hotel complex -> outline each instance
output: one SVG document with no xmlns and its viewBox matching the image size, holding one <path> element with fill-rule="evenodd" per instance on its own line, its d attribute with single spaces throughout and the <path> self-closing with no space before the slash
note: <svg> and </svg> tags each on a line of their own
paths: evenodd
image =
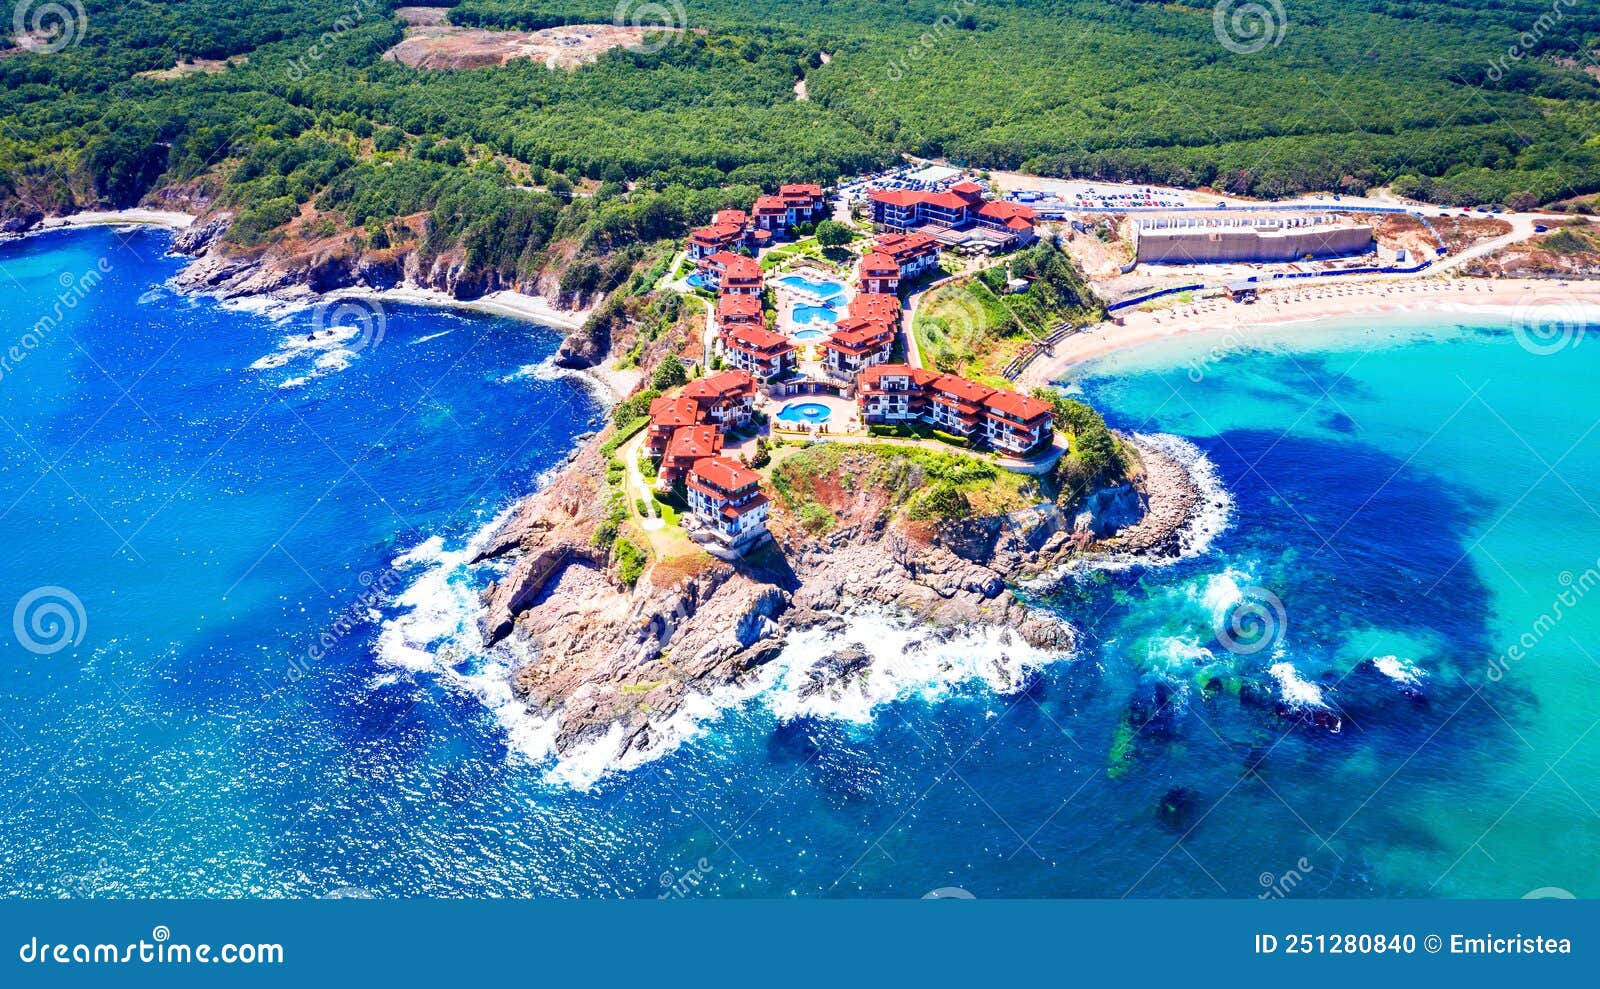
<svg viewBox="0 0 1600 989">
<path fill-rule="evenodd" d="M 817 282 L 827 292 L 782 286 L 831 322 L 825 333 L 791 336 L 774 328 L 763 306 L 764 272 L 752 254 L 802 223 L 814 223 L 827 215 L 827 199 L 820 185 L 792 184 L 756 199 L 750 211 L 724 209 L 689 237 L 688 253 L 699 272 L 697 284 L 717 294 L 712 321 L 727 369 L 690 382 L 676 394 L 652 400 L 642 450 L 659 464 L 658 485 L 683 484 L 689 510 L 684 521 L 691 536 L 708 548 L 740 554 L 765 538 L 769 506 L 757 473 L 723 453 L 725 434 L 752 421 L 758 389 L 765 385 L 771 396 L 824 392 L 854 398 L 863 423 L 882 425 L 921 424 L 1009 455 L 1024 456 L 1053 440 L 1053 409 L 1048 402 L 979 384 L 960 376 L 891 363 L 902 327 L 901 286 L 936 269 L 941 248 L 960 246 L 994 249 L 1032 242 L 1036 217 L 1027 206 L 986 200 L 981 185 L 965 180 L 942 192 L 894 190 L 868 194 L 877 237 L 860 259 L 852 287 Z M 800 371 L 801 345 L 809 346 L 820 370 Z"/>
<path fill-rule="evenodd" d="M 1004 389 L 993 389 L 960 376 L 897 364 L 882 364 L 864 370 L 857 378 L 857 402 L 865 422 L 884 424 L 922 423 L 963 438 L 979 440 L 996 450 L 1015 455 L 1025 455 L 1049 439 L 1053 430 L 1054 408 L 1047 402 Z"/>
<path fill-rule="evenodd" d="M 873 225 L 878 229 L 904 233 L 918 231 L 948 246 L 966 246 L 989 250 L 1027 245 L 1034 240 L 1037 215 L 1031 207 L 1018 203 L 985 199 L 983 187 L 976 182 L 962 181 L 943 191 L 907 190 L 875 190 L 868 195 Z"/>
</svg>

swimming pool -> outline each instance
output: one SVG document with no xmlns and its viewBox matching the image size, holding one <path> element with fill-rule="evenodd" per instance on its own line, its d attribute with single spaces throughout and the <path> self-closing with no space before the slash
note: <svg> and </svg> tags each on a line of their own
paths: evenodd
<svg viewBox="0 0 1600 989">
<path fill-rule="evenodd" d="M 797 325 L 802 325 L 814 323 L 836 323 L 838 316 L 836 310 L 827 306 L 803 305 L 796 305 L 792 311 L 792 318 Z"/>
<path fill-rule="evenodd" d="M 784 406 L 777 415 L 778 420 L 789 423 L 820 423 L 825 422 L 831 417 L 831 409 L 825 404 L 818 402 L 793 402 Z"/>
<path fill-rule="evenodd" d="M 845 287 L 842 283 L 829 280 L 817 280 L 801 275 L 787 275 L 778 280 L 779 284 L 798 292 L 808 293 L 826 301 L 834 300 L 844 293 Z"/>
<path fill-rule="evenodd" d="M 821 329 L 810 327 L 794 330 L 792 335 L 794 339 L 803 342 L 813 342 L 821 340 L 827 337 L 827 331 Z"/>
<path fill-rule="evenodd" d="M 699 289 L 710 289 L 702 273 L 697 272 L 692 274 L 686 279 L 686 283 L 692 288 Z"/>
</svg>

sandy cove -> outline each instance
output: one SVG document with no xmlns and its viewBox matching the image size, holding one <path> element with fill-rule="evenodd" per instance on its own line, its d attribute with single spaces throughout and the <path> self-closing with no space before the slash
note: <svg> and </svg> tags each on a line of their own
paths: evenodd
<svg viewBox="0 0 1600 989">
<path fill-rule="evenodd" d="M 119 210 L 81 212 L 65 216 L 45 217 L 33 230 L 38 231 L 74 227 L 133 224 L 158 226 L 175 230 L 182 230 L 192 225 L 196 217 L 190 214 L 176 211 L 134 208 Z"/>
<path fill-rule="evenodd" d="M 1122 325 L 1107 321 L 1070 336 L 1055 345 L 1053 352 L 1034 361 L 1017 381 L 1023 390 L 1055 381 L 1075 365 L 1129 349 L 1178 338 L 1224 335 L 1231 337 L 1283 328 L 1287 324 L 1381 313 L 1438 313 L 1490 315 L 1508 318 L 1520 312 L 1574 324 L 1600 319 L 1600 281 L 1562 281 L 1550 279 L 1411 278 L 1361 281 L 1328 279 L 1295 286 L 1264 289 L 1255 303 L 1237 304 L 1218 294 L 1184 304 L 1172 304 L 1122 313 Z"/>
</svg>

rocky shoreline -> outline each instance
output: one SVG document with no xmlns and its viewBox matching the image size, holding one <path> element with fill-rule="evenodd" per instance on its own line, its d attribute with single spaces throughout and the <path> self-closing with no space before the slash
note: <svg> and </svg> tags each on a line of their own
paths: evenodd
<svg viewBox="0 0 1600 989">
<path fill-rule="evenodd" d="M 0 236 L 19 238 L 46 231 L 80 226 L 133 224 L 161 226 L 175 231 L 172 252 L 191 259 L 174 280 L 179 290 L 224 301 L 259 299 L 290 305 L 313 304 L 327 298 L 358 296 L 429 305 L 461 307 L 524 319 L 567 331 L 576 340 L 557 357 L 560 366 L 578 371 L 594 367 L 599 361 L 586 359 L 595 348 L 583 331 L 590 309 L 569 309 L 551 300 L 553 286 L 519 284 L 495 272 L 469 269 L 458 252 L 447 252 L 425 263 L 416 250 L 352 251 L 343 237 L 305 245 L 291 252 L 274 247 L 242 248 L 223 240 L 234 219 L 232 212 L 206 209 L 204 203 L 181 202 L 181 209 L 140 208 L 111 211 L 87 211 L 59 216 L 32 215 L 7 219 Z"/>
<path fill-rule="evenodd" d="M 1183 552 L 1185 531 L 1211 503 L 1189 468 L 1148 437 L 1132 440 L 1140 462 L 1126 482 L 1103 489 L 1069 511 L 1049 502 L 1011 514 L 935 523 L 896 522 L 870 490 L 832 507 L 839 526 L 820 538 L 779 522 L 770 547 L 734 564 L 705 558 L 691 568 L 656 566 L 632 589 L 617 582 L 592 539 L 602 511 L 604 460 L 598 440 L 589 442 L 543 491 L 525 500 L 495 533 L 474 562 L 495 559 L 508 568 L 484 593 L 480 627 L 484 643 L 514 655 L 512 691 L 535 719 L 554 719 L 553 752 L 559 758 L 584 752 L 615 766 L 636 763 L 666 750 L 680 732 L 679 717 L 748 691 L 795 634 L 823 626 L 848 634 L 851 614 L 889 614 L 925 626 L 936 641 L 978 631 L 1013 651 L 1066 657 L 1075 646 L 1071 625 L 1024 602 L 1014 589 L 1019 582 L 1106 554 L 1161 560 Z M 802 691 L 848 691 L 874 674 L 871 659 L 860 646 L 817 656 Z"/>
</svg>

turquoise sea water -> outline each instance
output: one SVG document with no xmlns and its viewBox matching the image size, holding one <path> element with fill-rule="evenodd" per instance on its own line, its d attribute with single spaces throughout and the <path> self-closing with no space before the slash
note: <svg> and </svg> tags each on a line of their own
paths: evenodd
<svg viewBox="0 0 1600 989">
<path fill-rule="evenodd" d="M 603 418 L 582 383 L 544 370 L 559 337 L 523 323 L 410 307 L 267 318 L 172 294 L 166 234 L 98 229 L 0 244 L 0 323 L 24 351 L 0 376 L 1 496 L 9 550 L 0 558 L 0 611 L 24 605 L 0 670 L 0 894 L 36 896 L 265 895 L 912 896 L 955 885 L 980 896 L 1516 896 L 1551 885 L 1589 896 L 1596 869 L 1600 602 L 1581 596 L 1546 620 L 1559 594 L 1586 592 L 1600 547 L 1600 466 L 1588 397 L 1600 350 L 1582 345 L 1537 358 L 1496 327 L 1419 326 L 1403 334 L 1307 327 L 1224 354 L 1170 347 L 1096 367 L 1074 382 L 1123 428 L 1188 437 L 1230 500 L 1225 528 L 1202 551 L 1171 566 L 1098 568 L 1032 593 L 1081 632 L 1078 654 L 1050 664 L 997 637 L 947 640 L 870 614 L 795 639 L 765 692 L 716 715 L 662 758 L 602 777 L 541 759 L 540 724 L 512 716 L 495 687 L 501 659 L 472 652 L 472 601 L 495 570 L 467 565 L 469 541 Z M 816 656 L 854 640 L 891 662 L 863 694 L 803 699 L 787 685 Z M 1534 643 L 1490 680 L 1489 664 L 1525 635 Z M 59 308 L 59 326 L 30 331 Z"/>
</svg>

